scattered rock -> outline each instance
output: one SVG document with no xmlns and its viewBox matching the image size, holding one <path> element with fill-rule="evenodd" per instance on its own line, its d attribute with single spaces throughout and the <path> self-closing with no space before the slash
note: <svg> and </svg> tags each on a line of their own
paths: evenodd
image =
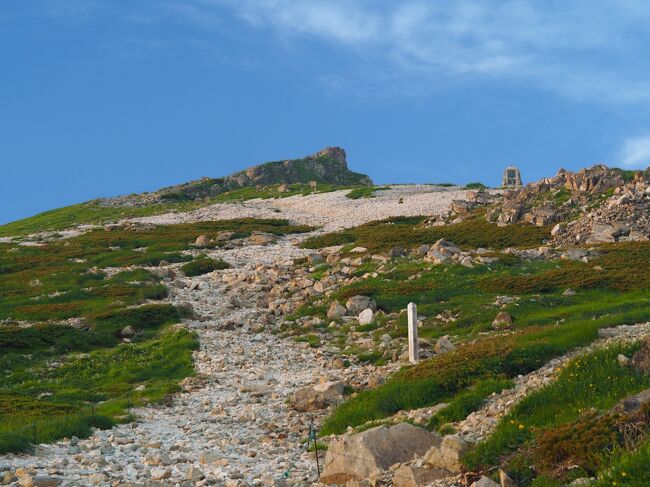
<svg viewBox="0 0 650 487">
<path fill-rule="evenodd" d="M 201 235 L 199 236 L 198 236 L 195 242 L 195 245 L 199 247 L 205 247 L 208 245 L 209 241 L 207 235 Z"/>
<path fill-rule="evenodd" d="M 330 381 L 318 385 L 305 387 L 296 391 L 290 402 L 292 407 L 296 410 L 302 412 L 312 411 L 325 408 L 332 405 L 335 405 L 341 402 L 343 398 L 344 384 L 340 382 Z"/>
</svg>

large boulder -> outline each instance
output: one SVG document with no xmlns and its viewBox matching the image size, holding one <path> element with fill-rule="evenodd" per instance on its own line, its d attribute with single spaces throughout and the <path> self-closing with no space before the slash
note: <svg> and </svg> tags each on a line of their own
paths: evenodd
<svg viewBox="0 0 650 487">
<path fill-rule="evenodd" d="M 292 407 L 296 410 L 301 412 L 305 412 L 323 409 L 331 405 L 335 405 L 343 400 L 344 383 L 331 381 L 311 386 L 297 390 L 290 402 Z"/>
<path fill-rule="evenodd" d="M 447 435 L 439 445 L 434 445 L 426 454 L 425 461 L 433 467 L 447 470 L 453 473 L 460 473 L 462 469 L 461 457 L 468 449 L 470 444 L 457 435 Z"/>
<path fill-rule="evenodd" d="M 349 298 L 346 302 L 346 308 L 350 315 L 357 315 L 369 307 L 373 311 L 377 311 L 377 307 L 375 301 L 366 296 L 359 295 Z"/>
<path fill-rule="evenodd" d="M 380 473 L 396 463 L 402 463 L 412 460 L 415 455 L 423 455 L 433 446 L 440 444 L 441 438 L 435 434 L 407 423 L 402 423 L 389 427 L 385 425 L 376 427 L 354 435 L 344 436 L 330 442 L 325 459 L 324 470 L 320 480 L 327 484 L 339 484 L 351 481 L 359 481 Z"/>
</svg>

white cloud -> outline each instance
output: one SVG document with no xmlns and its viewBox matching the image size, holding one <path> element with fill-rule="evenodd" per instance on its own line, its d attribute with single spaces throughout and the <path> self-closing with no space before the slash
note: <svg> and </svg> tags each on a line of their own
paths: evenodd
<svg viewBox="0 0 650 487">
<path fill-rule="evenodd" d="M 526 0 L 457 0 L 453 2 L 415 0 L 390 1 L 348 0 L 195 0 L 208 16 L 211 9 L 226 8 L 256 28 L 271 30 L 279 38 L 292 40 L 309 37 L 343 46 L 367 59 L 379 71 L 401 71 L 395 78 L 415 86 L 427 86 L 426 80 L 450 79 L 516 82 L 553 92 L 571 99 L 621 103 L 650 101 L 650 89 L 645 82 L 650 65 L 644 52 L 645 26 L 650 19 L 650 3 L 643 0 L 606 0 L 596 3 L 585 0 L 569 0 L 565 2 L 541 2 Z"/>
<path fill-rule="evenodd" d="M 620 164 L 624 167 L 634 169 L 642 169 L 650 166 L 650 134 L 628 138 L 624 140 L 622 147 L 619 154 L 619 158 Z"/>
</svg>

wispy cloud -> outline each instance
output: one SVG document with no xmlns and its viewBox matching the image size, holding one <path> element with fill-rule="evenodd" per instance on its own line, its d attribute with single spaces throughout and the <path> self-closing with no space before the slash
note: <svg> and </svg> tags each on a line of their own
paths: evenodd
<svg viewBox="0 0 650 487">
<path fill-rule="evenodd" d="M 144 0 L 122 4 L 103 0 L 35 0 L 43 15 L 65 18 L 84 18 L 94 14 L 133 23 L 183 22 L 197 30 L 191 37 L 209 42 L 211 31 L 226 33 L 251 45 L 261 38 L 266 47 L 276 40 L 292 49 L 284 61 L 298 65 L 310 55 L 295 61 L 294 55 L 313 41 L 350 53 L 354 62 L 324 64 L 319 72 L 310 72 L 314 79 L 323 80 L 327 88 L 366 93 L 396 93 L 414 95 L 460 83 L 481 83 L 512 84 L 549 92 L 568 100 L 620 105 L 643 103 L 650 104 L 650 61 L 645 48 L 650 42 L 650 3 L 645 0 L 565 0 L 455 0 L 451 2 L 428 0 L 230 0 Z M 248 39 L 241 31 L 259 34 Z M 255 63 L 252 50 L 246 62 Z"/>
<path fill-rule="evenodd" d="M 215 9 L 226 9 L 255 28 L 270 30 L 276 37 L 288 40 L 309 37 L 347 48 L 366 59 L 380 71 L 400 71 L 398 78 L 412 86 L 427 86 L 427 81 L 444 79 L 478 81 L 482 80 L 515 82 L 549 91 L 572 99 L 619 103 L 650 101 L 650 87 L 645 83 L 650 66 L 643 51 L 645 26 L 650 19 L 650 6 L 648 2 L 633 0 L 593 2 L 582 0 L 555 2 L 464 0 L 441 2 L 406 0 L 399 2 L 352 0 L 196 0 L 194 4 L 207 16 Z"/>
<path fill-rule="evenodd" d="M 650 133 L 636 137 L 632 137 L 625 139 L 619 153 L 618 159 L 623 167 L 634 169 L 640 169 L 650 167 Z"/>
</svg>

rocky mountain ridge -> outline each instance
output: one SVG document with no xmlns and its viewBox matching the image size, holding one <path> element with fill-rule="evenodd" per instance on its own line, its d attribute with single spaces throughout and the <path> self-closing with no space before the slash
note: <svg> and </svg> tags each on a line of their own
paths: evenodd
<svg viewBox="0 0 650 487">
<path fill-rule="evenodd" d="M 372 186 L 372 180 L 366 175 L 348 170 L 346 151 L 339 147 L 328 147 L 316 153 L 297 159 L 270 162 L 253 166 L 225 177 L 217 178 L 204 177 L 198 180 L 164 188 L 156 192 L 99 199 L 100 204 L 110 207 L 129 206 L 142 206 L 167 201 L 194 201 L 212 197 L 235 189 L 265 187 L 275 185 L 308 184 L 313 181 L 319 184 L 342 186 Z"/>
</svg>

